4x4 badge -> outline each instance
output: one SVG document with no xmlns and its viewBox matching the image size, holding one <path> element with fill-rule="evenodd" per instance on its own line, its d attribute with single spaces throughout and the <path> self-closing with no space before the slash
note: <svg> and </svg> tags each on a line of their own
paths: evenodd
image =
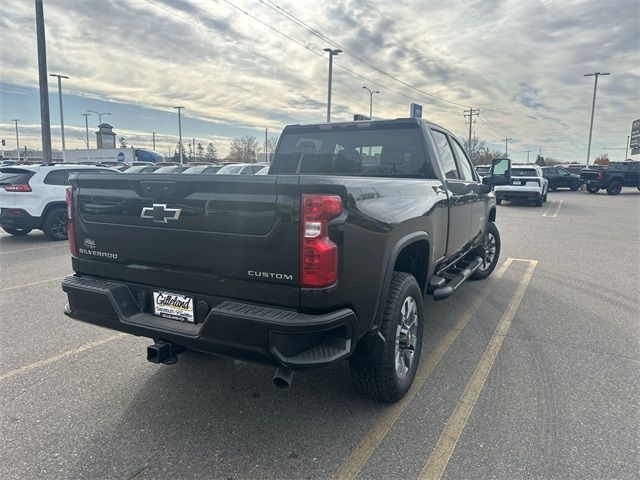
<svg viewBox="0 0 640 480">
<path fill-rule="evenodd" d="M 145 218 L 153 219 L 154 223 L 167 223 L 167 220 L 178 220 L 182 209 L 167 208 L 167 204 L 153 204 L 153 207 L 143 207 L 140 217 Z"/>
</svg>

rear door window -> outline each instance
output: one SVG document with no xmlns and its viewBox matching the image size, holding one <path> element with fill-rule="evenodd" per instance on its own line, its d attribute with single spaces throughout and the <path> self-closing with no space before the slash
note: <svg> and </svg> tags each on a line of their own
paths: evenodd
<svg viewBox="0 0 640 480">
<path fill-rule="evenodd" d="M 432 135 L 440 160 L 444 175 L 448 179 L 460 179 L 459 173 L 458 173 L 455 160 L 447 137 L 443 132 L 432 130 Z"/>
<path fill-rule="evenodd" d="M 61 169 L 59 170 L 55 170 L 48 173 L 43 182 L 48 185 L 69 185 L 68 178 L 70 170 Z"/>
<path fill-rule="evenodd" d="M 466 155 L 463 149 L 455 139 L 451 137 L 451 144 L 453 148 L 460 171 L 463 180 L 468 181 L 476 181 L 471 164 Z"/>
</svg>

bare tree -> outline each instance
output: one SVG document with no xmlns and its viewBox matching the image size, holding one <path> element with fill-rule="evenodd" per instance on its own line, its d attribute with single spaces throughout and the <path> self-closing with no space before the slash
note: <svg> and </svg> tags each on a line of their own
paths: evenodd
<svg viewBox="0 0 640 480">
<path fill-rule="evenodd" d="M 486 150 L 486 142 L 478 138 L 474 135 L 471 139 L 471 144 L 470 146 L 468 138 L 463 138 L 463 147 L 469 156 L 473 164 L 481 164 L 478 161 L 482 154 L 483 150 Z"/>
<path fill-rule="evenodd" d="M 204 154 L 204 148 L 202 144 L 203 143 L 198 142 L 196 146 L 196 159 L 202 159 Z"/>
<path fill-rule="evenodd" d="M 268 138 L 267 145 L 268 152 L 269 152 L 272 156 L 275 151 L 279 137 L 275 136 L 276 137 L 273 136 Z"/>
<path fill-rule="evenodd" d="M 120 144 L 120 148 L 127 148 L 128 146 L 126 140 L 122 135 L 119 139 Z"/>
<path fill-rule="evenodd" d="M 230 152 L 227 158 L 231 161 L 246 163 L 255 163 L 256 159 L 256 152 L 259 151 L 259 144 L 254 136 L 244 136 L 242 137 L 234 138 L 230 145 Z"/>
</svg>

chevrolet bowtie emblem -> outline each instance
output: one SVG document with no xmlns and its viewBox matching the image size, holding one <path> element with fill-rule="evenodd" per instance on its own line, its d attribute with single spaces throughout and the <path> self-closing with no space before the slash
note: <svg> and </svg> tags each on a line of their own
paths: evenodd
<svg viewBox="0 0 640 480">
<path fill-rule="evenodd" d="M 143 207 L 140 217 L 145 218 L 153 219 L 154 223 L 167 223 L 167 220 L 178 220 L 182 209 L 168 208 L 166 204 L 153 204 L 153 207 Z"/>
</svg>

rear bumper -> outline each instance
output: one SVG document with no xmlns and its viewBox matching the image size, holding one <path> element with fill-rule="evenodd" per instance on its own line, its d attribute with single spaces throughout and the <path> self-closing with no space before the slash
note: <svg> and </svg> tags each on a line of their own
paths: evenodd
<svg viewBox="0 0 640 480">
<path fill-rule="evenodd" d="M 69 302 L 64 313 L 74 319 L 139 336 L 166 340 L 196 351 L 300 369 L 329 364 L 348 356 L 353 352 L 352 334 L 356 331 L 357 318 L 352 310 L 345 308 L 319 315 L 312 315 L 260 305 L 250 304 L 194 294 L 196 323 L 190 323 L 161 318 L 150 313 L 152 308 L 151 301 L 153 288 L 98 279 L 93 277 L 69 276 L 62 281 L 62 288 L 67 294 Z"/>
<path fill-rule="evenodd" d="M 41 218 L 32 216 L 26 210 L 15 208 L 0 208 L 0 226 L 4 227 L 22 229 L 35 229 L 40 227 L 41 222 Z"/>
<path fill-rule="evenodd" d="M 538 190 L 496 190 L 494 191 L 496 199 L 505 200 L 539 200 L 543 194 Z"/>
</svg>

